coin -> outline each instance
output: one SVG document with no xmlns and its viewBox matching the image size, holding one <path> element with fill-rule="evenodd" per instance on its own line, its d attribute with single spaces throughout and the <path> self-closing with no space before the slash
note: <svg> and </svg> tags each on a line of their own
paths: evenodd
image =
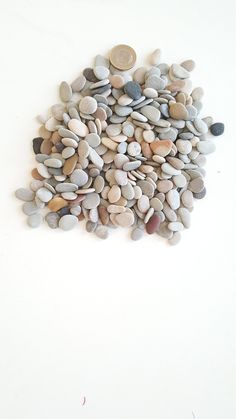
<svg viewBox="0 0 236 419">
<path fill-rule="evenodd" d="M 116 68 L 120 70 L 127 70 L 131 69 L 134 65 L 136 61 L 136 54 L 134 50 L 134 49 L 127 45 L 120 45 L 114 46 L 110 53 L 110 61 L 112 65 Z"/>
</svg>

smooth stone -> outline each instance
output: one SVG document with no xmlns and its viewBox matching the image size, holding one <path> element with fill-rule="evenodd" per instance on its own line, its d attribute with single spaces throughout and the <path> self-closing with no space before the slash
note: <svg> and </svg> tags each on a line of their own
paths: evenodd
<svg viewBox="0 0 236 419">
<path fill-rule="evenodd" d="M 168 224 L 168 228 L 172 231 L 174 232 L 178 231 L 182 231 L 184 228 L 183 224 L 181 222 L 175 221 L 176 222 L 171 222 Z"/>
<path fill-rule="evenodd" d="M 58 213 L 57 215 L 57 212 L 50 212 L 46 215 L 45 220 L 50 228 L 54 229 L 58 228 L 58 225 L 60 217 Z"/>
<path fill-rule="evenodd" d="M 199 141 L 196 146 L 197 150 L 201 153 L 205 155 L 205 154 L 209 154 L 215 151 L 216 147 L 214 143 L 213 142 L 209 140 L 204 140 L 206 141 Z"/>
<path fill-rule="evenodd" d="M 204 89 L 203 91 L 202 87 L 197 87 L 194 89 L 193 90 L 191 94 L 193 101 L 201 101 L 204 95 Z"/>
<path fill-rule="evenodd" d="M 130 81 L 125 84 L 124 89 L 125 93 L 131 98 L 135 100 L 137 100 L 141 97 L 142 93 L 141 87 L 140 87 L 139 83 L 138 83 L 134 81 Z"/>
<path fill-rule="evenodd" d="M 36 195 L 41 201 L 46 203 L 50 201 L 52 199 L 53 195 L 47 188 L 43 187 L 41 188 L 36 191 Z"/>
<path fill-rule="evenodd" d="M 82 137 L 86 137 L 86 136 L 88 133 L 88 129 L 86 125 L 82 122 L 76 119 L 71 119 L 68 124 L 69 129 L 74 133 L 79 136 Z"/>
<path fill-rule="evenodd" d="M 78 189 L 78 185 L 73 183 L 65 182 L 66 183 L 61 183 L 57 184 L 55 188 L 57 192 L 61 193 L 68 192 L 74 192 Z"/>
<path fill-rule="evenodd" d="M 142 122 L 147 122 L 148 120 L 148 118 L 140 113 L 136 111 L 135 111 L 131 113 L 131 117 L 137 121 Z"/>
<path fill-rule="evenodd" d="M 159 121 L 161 115 L 159 110 L 153 106 L 149 105 L 145 105 L 147 106 L 143 106 L 140 111 L 141 111 L 142 114 L 147 117 L 150 121 L 155 123 Z"/>
<path fill-rule="evenodd" d="M 148 87 L 143 90 L 143 94 L 148 98 L 156 98 L 158 95 L 157 91 L 155 89 Z"/>
<path fill-rule="evenodd" d="M 114 108 L 115 112 L 118 116 L 123 117 L 130 115 L 133 111 L 133 108 L 129 106 L 122 106 L 118 104 L 116 104 Z"/>
<path fill-rule="evenodd" d="M 71 174 L 74 170 L 78 160 L 78 156 L 79 155 L 75 154 L 73 156 L 66 160 L 63 169 L 63 174 L 67 176 Z"/>
<path fill-rule="evenodd" d="M 138 142 L 134 141 L 132 141 L 132 142 L 128 144 L 127 151 L 127 152 L 130 156 L 134 157 L 138 156 L 141 152 L 141 146 Z"/>
<path fill-rule="evenodd" d="M 40 188 L 44 186 L 44 182 L 39 180 L 33 180 L 30 184 L 30 186 L 31 190 L 35 192 Z"/>
<path fill-rule="evenodd" d="M 106 131 L 106 132 L 109 137 L 112 136 L 116 136 L 120 134 L 121 132 L 121 124 L 111 124 L 107 126 Z"/>
<path fill-rule="evenodd" d="M 66 200 L 61 197 L 57 196 L 56 196 L 49 202 L 48 207 L 52 212 L 56 212 L 62 208 L 66 207 L 68 204 Z"/>
<path fill-rule="evenodd" d="M 126 208 L 125 207 L 121 205 L 116 205 L 112 204 L 107 207 L 107 211 L 112 214 L 124 213 L 126 210 Z"/>
<path fill-rule="evenodd" d="M 109 73 L 110 73 L 108 68 L 102 65 L 96 65 L 94 68 L 94 73 L 98 80 L 100 80 L 107 79 L 109 75 Z"/>
<path fill-rule="evenodd" d="M 92 209 L 97 207 L 100 203 L 100 197 L 98 193 L 92 192 L 93 193 L 86 194 L 86 196 L 84 200 L 82 202 L 82 206 L 86 209 Z"/>
<path fill-rule="evenodd" d="M 182 154 L 189 154 L 192 150 L 192 145 L 190 141 L 186 140 L 178 139 L 175 143 L 178 151 Z"/>
<path fill-rule="evenodd" d="M 172 175 L 172 176 L 181 174 L 181 171 L 176 169 L 171 165 L 168 163 L 163 163 L 161 166 L 162 171 L 167 174 Z"/>
<path fill-rule="evenodd" d="M 32 140 L 33 144 L 33 150 L 36 155 L 40 153 L 40 150 L 42 142 L 44 141 L 42 137 L 37 137 Z"/>
<path fill-rule="evenodd" d="M 26 202 L 29 202 L 34 200 L 35 195 L 34 191 L 31 190 L 26 188 L 20 188 L 15 191 L 15 196 L 19 199 Z"/>
<path fill-rule="evenodd" d="M 166 199 L 170 207 L 174 210 L 176 210 L 180 205 L 180 197 L 178 191 L 174 189 L 172 189 L 166 193 Z"/>
<path fill-rule="evenodd" d="M 180 242 L 181 238 L 181 233 L 178 231 L 177 230 L 169 240 L 168 238 L 168 243 L 171 245 L 176 245 Z"/>
<path fill-rule="evenodd" d="M 202 134 L 206 134 L 208 131 L 208 127 L 206 123 L 202 120 L 199 118 L 195 118 L 193 122 L 194 124 L 194 128 L 195 126 L 196 130 Z"/>
<path fill-rule="evenodd" d="M 37 213 L 39 210 L 39 208 L 34 201 L 29 201 L 31 202 L 26 202 L 24 203 L 22 208 L 24 213 L 25 214 L 29 216 L 30 215 Z"/>
<path fill-rule="evenodd" d="M 43 219 L 42 215 L 40 213 L 36 213 L 28 216 L 27 221 L 28 225 L 32 228 L 36 228 L 42 223 Z"/>
<path fill-rule="evenodd" d="M 109 232 L 108 228 L 104 225 L 101 225 L 97 226 L 97 227 L 95 231 L 96 236 L 103 240 L 107 238 L 109 233 Z"/>
<path fill-rule="evenodd" d="M 119 226 L 120 225 L 122 227 L 129 227 L 133 225 L 134 223 L 134 215 L 132 211 L 128 211 L 116 215 L 115 220 Z"/>
<path fill-rule="evenodd" d="M 172 189 L 173 188 L 173 184 L 172 181 L 168 180 L 158 180 L 157 183 L 157 190 L 160 192 L 165 194 L 166 193 Z"/>
<path fill-rule="evenodd" d="M 121 191 L 118 185 L 113 185 L 108 193 L 108 199 L 110 203 L 114 203 L 118 201 L 120 199 L 121 195 Z"/>
<path fill-rule="evenodd" d="M 204 182 L 202 178 L 200 177 L 196 177 L 195 179 L 191 180 L 188 186 L 188 189 L 194 193 L 198 193 L 201 192 L 204 188 Z"/>
<path fill-rule="evenodd" d="M 84 113 L 85 114 L 93 114 L 97 109 L 97 102 L 93 97 L 89 96 L 84 96 L 79 103 L 79 108 L 80 112 Z"/>
<path fill-rule="evenodd" d="M 182 207 L 178 209 L 178 214 L 185 228 L 189 228 L 190 226 L 190 211 L 189 213 L 188 209 Z"/>
<path fill-rule="evenodd" d="M 179 103 L 174 103 L 170 105 L 169 109 L 169 113 L 170 115 L 173 119 L 182 120 L 187 120 L 188 118 L 188 112 L 186 108 L 183 104 L 178 102 Z"/>
<path fill-rule="evenodd" d="M 72 96 L 72 91 L 71 87 L 66 81 L 62 81 L 60 85 L 59 91 L 61 100 L 64 102 L 67 102 L 71 100 Z"/>
<path fill-rule="evenodd" d="M 189 72 L 183 67 L 180 65 L 176 64 L 172 64 L 170 69 L 175 78 L 184 79 L 189 78 L 190 76 Z"/>
<path fill-rule="evenodd" d="M 95 148 L 100 144 L 101 140 L 99 135 L 95 133 L 91 133 L 86 135 L 85 139 L 92 148 Z"/>
<path fill-rule="evenodd" d="M 150 206 L 149 199 L 146 195 L 143 195 L 138 199 L 137 204 L 138 208 L 141 213 L 145 213 L 149 210 Z"/>
<path fill-rule="evenodd" d="M 62 230 L 66 231 L 70 230 L 74 228 L 78 222 L 78 218 L 75 216 L 71 214 L 67 214 L 63 216 L 62 216 L 59 221 L 59 226 Z"/>
<path fill-rule="evenodd" d="M 65 207 L 61 209 L 57 212 L 60 217 L 64 217 L 62 216 L 66 215 L 70 214 L 70 209 L 69 207 Z"/>
<path fill-rule="evenodd" d="M 88 144 L 85 140 L 83 140 L 79 142 L 78 147 L 78 151 L 77 149 L 79 157 L 81 157 L 83 159 L 87 158 L 89 154 L 90 148 Z"/>
<path fill-rule="evenodd" d="M 133 187 L 129 181 L 127 184 L 127 185 L 121 187 L 121 191 L 122 197 L 128 200 L 131 200 L 135 198 L 135 192 Z"/>
<path fill-rule="evenodd" d="M 89 220 L 86 222 L 86 230 L 89 234 L 90 233 L 95 231 L 97 227 L 97 222 L 93 222 Z"/>
<path fill-rule="evenodd" d="M 78 146 L 78 142 L 71 138 L 62 138 L 61 141 L 61 143 L 67 147 L 72 147 L 76 149 Z"/>
<path fill-rule="evenodd" d="M 187 190 L 183 192 L 181 196 L 181 200 L 184 206 L 184 207 L 189 208 L 191 209 L 193 206 L 193 193 L 191 191 Z"/>
<path fill-rule="evenodd" d="M 162 140 L 170 140 L 174 142 L 176 140 L 178 133 L 177 129 L 171 127 L 169 130 L 164 133 L 159 134 L 159 139 Z"/>
<path fill-rule="evenodd" d="M 75 153 L 75 148 L 73 147 L 65 147 L 62 152 L 62 158 L 67 159 L 74 155 Z"/>
<path fill-rule="evenodd" d="M 48 167 L 55 168 L 61 168 L 63 163 L 62 162 L 61 160 L 54 158 L 51 158 L 44 160 L 44 165 Z"/>
<path fill-rule="evenodd" d="M 219 122 L 217 123 L 215 123 L 210 126 L 210 130 L 211 134 L 215 136 L 219 136 L 223 134 L 224 132 L 224 124 Z"/>
<path fill-rule="evenodd" d="M 127 172 L 123 171 L 124 170 L 117 169 L 116 171 L 115 169 L 114 176 L 116 181 L 118 185 L 123 186 L 125 186 L 126 185 L 128 181 L 127 176 Z"/>
<path fill-rule="evenodd" d="M 149 220 L 146 224 L 146 232 L 149 234 L 154 234 L 152 233 L 156 232 L 160 225 L 161 220 L 159 216 L 155 214 L 149 219 Z"/>
<path fill-rule="evenodd" d="M 161 210 L 162 212 L 163 206 L 163 205 L 159 198 L 155 197 L 151 199 L 150 202 L 151 207 L 156 211 L 160 212 Z"/>
<path fill-rule="evenodd" d="M 85 79 L 84 75 L 81 75 L 78 77 L 72 82 L 71 87 L 73 92 L 79 92 L 84 88 L 86 81 L 86 77 Z"/>
<path fill-rule="evenodd" d="M 153 184 L 145 180 L 139 180 L 137 183 L 137 187 L 138 185 L 141 189 L 144 196 L 145 194 L 148 198 L 152 198 L 154 194 L 154 188 Z"/>
<path fill-rule="evenodd" d="M 103 168 L 104 162 L 103 160 L 94 149 L 90 147 L 89 152 L 89 158 L 96 167 L 101 170 Z"/>
<path fill-rule="evenodd" d="M 131 233 L 131 238 L 133 241 L 137 241 L 141 239 L 143 237 L 144 233 L 142 229 L 140 228 L 134 228 Z"/>
<path fill-rule="evenodd" d="M 182 174 L 174 176 L 173 177 L 173 182 L 178 188 L 182 188 L 186 186 L 187 182 L 186 177 Z"/>
<path fill-rule="evenodd" d="M 88 176 L 86 172 L 81 169 L 75 169 L 73 173 L 70 175 L 70 179 L 72 183 L 77 185 L 79 187 L 84 186 L 87 182 L 88 180 Z"/>
<path fill-rule="evenodd" d="M 194 198 L 199 199 L 201 199 L 205 197 L 206 193 L 206 189 L 205 187 L 202 189 L 203 190 L 197 193 L 193 193 Z"/>
<path fill-rule="evenodd" d="M 142 161 L 137 160 L 136 161 L 126 162 L 123 164 L 123 170 L 125 171 L 129 171 L 138 169 L 139 166 L 140 168 L 141 162 Z"/>
<path fill-rule="evenodd" d="M 150 145 L 150 147 L 153 153 L 162 157 L 166 157 L 170 152 L 172 148 L 173 144 L 171 140 L 162 140 L 160 141 L 159 140 L 152 142 Z"/>
<path fill-rule="evenodd" d="M 165 80 L 164 80 L 160 77 L 154 74 L 154 75 L 149 76 L 146 80 L 145 84 L 145 88 L 152 88 L 156 90 L 158 92 L 160 90 L 164 89 L 166 84 Z"/>
<path fill-rule="evenodd" d="M 60 127 L 58 131 L 58 133 L 61 137 L 66 138 L 70 138 L 74 139 L 77 143 L 79 142 L 79 138 L 78 137 L 75 133 L 70 130 L 63 127 Z"/>
<path fill-rule="evenodd" d="M 188 72 L 189 72 L 193 71 L 196 65 L 195 61 L 191 59 L 187 59 L 189 60 L 186 60 L 181 63 L 181 67 L 185 68 Z"/>
<path fill-rule="evenodd" d="M 168 223 L 164 221 L 164 222 L 161 223 L 159 229 L 158 227 L 157 233 L 158 235 L 164 238 L 169 239 L 173 236 L 173 232 L 168 229 Z"/>
<path fill-rule="evenodd" d="M 81 214 L 81 210 L 82 211 L 80 206 L 75 206 L 71 208 L 70 207 L 70 212 L 72 215 L 79 216 Z"/>
<path fill-rule="evenodd" d="M 83 74 L 87 81 L 88 80 L 89 82 L 93 82 L 93 83 L 98 81 L 97 77 L 96 77 L 92 68 L 86 68 L 83 70 Z"/>
<path fill-rule="evenodd" d="M 145 67 L 140 67 L 136 69 L 133 75 L 133 77 L 134 81 L 138 82 L 140 85 L 144 84 L 145 80 L 145 75 L 147 71 L 147 68 Z"/>
</svg>

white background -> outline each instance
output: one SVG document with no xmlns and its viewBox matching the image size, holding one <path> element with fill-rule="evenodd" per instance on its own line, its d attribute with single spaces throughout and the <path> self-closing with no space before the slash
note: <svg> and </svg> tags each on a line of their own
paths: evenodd
<svg viewBox="0 0 236 419">
<path fill-rule="evenodd" d="M 235 233 L 235 69 L 235 0 L 215 1 L 173 1 L 147 0 L 143 1 L 47 0 L 0 0 L 1 84 L 0 88 L 1 124 L 1 160 L 0 251 L 1 273 L 0 308 L 0 419 L 194 419 L 236 419 L 236 319 L 235 252 L 233 248 Z M 53 231 L 44 226 L 36 230 L 28 228 L 13 191 L 18 187 L 28 185 L 34 163 L 30 140 L 37 135 L 38 126 L 34 117 L 58 101 L 58 84 L 64 79 L 71 82 L 85 66 L 89 66 L 97 53 L 105 53 L 117 43 L 127 43 L 134 47 L 138 56 L 138 64 L 146 63 L 148 54 L 160 46 L 163 52 L 163 60 L 170 63 L 192 58 L 198 63 L 193 76 L 194 84 L 203 86 L 205 91 L 203 116 L 212 115 L 215 121 L 224 121 L 226 128 L 224 136 L 214 139 L 218 150 L 208 158 L 206 184 L 208 192 L 206 199 L 196 202 L 191 229 L 184 232 L 179 247 L 171 247 L 156 235 L 145 237 L 141 242 L 130 242 L 127 230 L 113 231 L 108 241 L 102 241 L 84 231 L 83 224 L 71 232 Z M 84 395 L 87 402 L 82 406 Z"/>
</svg>

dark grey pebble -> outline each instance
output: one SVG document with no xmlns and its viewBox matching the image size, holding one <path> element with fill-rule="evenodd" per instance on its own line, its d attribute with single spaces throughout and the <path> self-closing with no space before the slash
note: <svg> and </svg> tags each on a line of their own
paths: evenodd
<svg viewBox="0 0 236 419">
<path fill-rule="evenodd" d="M 58 217 L 61 217 L 65 215 L 70 214 L 70 211 L 69 207 L 65 207 L 61 209 L 56 213 L 60 216 Z"/>
<path fill-rule="evenodd" d="M 40 148 L 43 141 L 43 138 L 41 137 L 37 137 L 33 139 L 33 150 L 36 155 L 40 153 Z"/>
<path fill-rule="evenodd" d="M 217 123 L 215 123 L 210 126 L 210 130 L 211 134 L 215 136 L 219 136 L 223 134 L 224 132 L 224 124 L 219 122 Z"/>
<path fill-rule="evenodd" d="M 132 81 L 130 81 L 125 84 L 124 89 L 125 93 L 130 97 L 135 100 L 138 100 L 142 95 L 142 91 L 140 86 L 139 83 Z"/>
<path fill-rule="evenodd" d="M 91 68 L 85 68 L 83 72 L 84 77 L 89 81 L 94 82 L 95 82 L 99 81 L 95 75 L 93 69 Z"/>
<path fill-rule="evenodd" d="M 62 152 L 65 147 L 65 145 L 63 143 L 59 142 L 55 144 L 55 146 L 57 150 L 59 153 Z"/>
<path fill-rule="evenodd" d="M 205 197 L 206 193 L 206 188 L 204 187 L 202 191 L 198 193 L 193 193 L 194 198 L 199 199 L 201 199 Z"/>
</svg>

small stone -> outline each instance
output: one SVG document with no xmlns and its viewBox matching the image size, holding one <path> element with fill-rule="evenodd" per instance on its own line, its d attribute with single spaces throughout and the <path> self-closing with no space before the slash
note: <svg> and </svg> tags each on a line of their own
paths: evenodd
<svg viewBox="0 0 236 419">
<path fill-rule="evenodd" d="M 131 98 L 135 100 L 137 100 L 141 97 L 142 93 L 141 87 L 140 87 L 139 83 L 138 83 L 134 81 L 130 81 L 125 84 L 124 89 L 125 93 Z"/>
<path fill-rule="evenodd" d="M 138 199 L 137 204 L 138 208 L 141 213 L 145 213 L 149 210 L 150 206 L 149 200 L 147 196 L 145 195 L 143 195 Z"/>
<path fill-rule="evenodd" d="M 24 214 L 29 215 L 31 215 L 36 213 L 40 210 L 39 209 L 35 202 L 33 201 L 29 201 L 31 202 L 26 202 L 24 203 L 22 208 L 24 213 Z"/>
<path fill-rule="evenodd" d="M 128 211 L 116 215 L 115 219 L 118 224 L 122 227 L 129 227 L 133 225 L 134 221 L 134 216 L 132 211 Z"/>
<path fill-rule="evenodd" d="M 203 97 L 204 93 L 203 89 L 200 87 L 198 87 L 194 89 L 191 94 L 193 100 L 199 102 L 197 101 L 201 101 Z"/>
<path fill-rule="evenodd" d="M 189 213 L 188 209 L 182 207 L 178 209 L 178 215 L 179 215 L 182 222 L 185 228 L 189 228 L 190 226 L 190 211 Z"/>
<path fill-rule="evenodd" d="M 122 186 L 126 185 L 128 181 L 127 176 L 127 172 L 126 172 L 122 170 L 117 169 L 116 171 L 115 169 L 114 176 L 116 181 L 118 185 Z"/>
<path fill-rule="evenodd" d="M 110 203 L 114 203 L 118 201 L 120 199 L 121 195 L 121 191 L 118 185 L 113 185 L 108 193 L 108 199 Z"/>
<path fill-rule="evenodd" d="M 217 123 L 215 123 L 210 126 L 210 130 L 211 134 L 215 136 L 219 136 L 223 134 L 224 132 L 224 124 L 219 122 Z"/>
<path fill-rule="evenodd" d="M 188 72 L 189 72 L 193 71 L 196 65 L 197 64 L 193 61 L 195 60 L 188 59 L 190 60 L 185 60 L 185 61 L 181 63 L 181 67 L 185 68 Z"/>
<path fill-rule="evenodd" d="M 180 199 L 178 191 L 174 189 L 171 190 L 167 192 L 166 197 L 168 203 L 173 210 L 176 210 L 180 205 Z"/>
<path fill-rule="evenodd" d="M 123 169 L 124 171 L 128 171 L 135 170 L 140 167 L 141 163 L 141 161 L 137 160 L 136 161 L 126 162 L 123 164 Z M 130 152 L 129 154 L 131 155 Z M 132 153 L 132 150 L 131 151 Z"/>
<path fill-rule="evenodd" d="M 153 209 L 158 212 L 162 211 L 163 207 L 163 203 L 161 202 L 159 198 L 155 197 L 150 200 L 150 204 Z"/>
<path fill-rule="evenodd" d="M 101 239 L 106 239 L 108 236 L 109 231 L 107 227 L 104 225 L 100 225 L 96 227 L 95 234 Z"/>
<path fill-rule="evenodd" d="M 190 77 L 190 75 L 188 71 L 183 67 L 180 65 L 176 64 L 172 64 L 171 68 L 169 69 L 171 70 L 174 77 L 181 79 L 185 79 L 189 77 Z"/>
<path fill-rule="evenodd" d="M 48 158 L 50 159 L 45 159 L 44 161 L 44 165 L 48 167 L 54 168 L 58 168 L 62 167 L 62 163 L 63 164 L 61 160 L 54 158 Z"/>
<path fill-rule="evenodd" d="M 94 73 L 98 80 L 103 80 L 108 78 L 109 74 L 110 73 L 108 68 L 107 67 L 100 65 L 96 65 L 94 69 Z"/>
<path fill-rule="evenodd" d="M 164 173 L 169 174 L 167 175 L 171 175 L 173 176 L 181 174 L 181 171 L 177 169 L 176 169 L 171 165 L 168 163 L 163 163 L 161 166 L 162 169 Z"/>
<path fill-rule="evenodd" d="M 85 79 L 84 75 L 81 75 L 73 81 L 71 85 L 72 91 L 75 92 L 79 92 L 84 88 L 86 81 L 86 77 Z"/>
<path fill-rule="evenodd" d="M 169 113 L 170 115 L 173 119 L 186 120 L 188 119 L 188 112 L 186 108 L 183 104 L 178 102 L 179 103 L 173 103 L 169 108 Z"/>
<path fill-rule="evenodd" d="M 199 199 L 201 199 L 205 197 L 206 193 L 206 189 L 205 187 L 202 189 L 203 190 L 197 193 L 193 193 L 194 198 Z"/>
<path fill-rule="evenodd" d="M 172 231 L 174 232 L 177 231 L 182 231 L 184 227 L 182 223 L 177 221 L 173 222 L 171 222 L 168 224 L 168 228 Z"/>
<path fill-rule="evenodd" d="M 79 187 L 81 187 L 85 185 L 88 181 L 88 176 L 86 172 L 81 169 L 75 169 L 71 175 L 70 174 L 70 178 L 71 182 Z"/>
<path fill-rule="evenodd" d="M 72 90 L 70 85 L 65 81 L 63 81 L 60 85 L 60 90 L 59 88 L 60 93 L 60 97 L 63 102 L 67 102 L 71 100 L 72 94 Z"/>
<path fill-rule="evenodd" d="M 167 156 L 170 152 L 172 148 L 173 144 L 171 140 L 162 140 L 160 141 L 159 140 L 152 142 L 150 145 L 151 151 L 152 149 L 153 153 L 163 157 Z"/>
<path fill-rule="evenodd" d="M 57 196 L 58 197 L 55 197 L 49 202 L 48 207 L 52 212 L 56 212 L 62 208 L 66 207 L 68 204 L 66 200 L 62 198 Z"/>
<path fill-rule="evenodd" d="M 44 141 L 42 137 L 37 137 L 33 139 L 33 149 L 35 154 L 39 154 L 40 152 L 41 145 L 43 141 Z"/>
<path fill-rule="evenodd" d="M 154 187 L 152 183 L 145 180 L 139 180 L 137 183 L 137 187 L 138 185 L 141 189 L 144 196 L 145 194 L 148 198 L 152 198 L 154 194 Z"/>
<path fill-rule="evenodd" d="M 191 209 L 193 206 L 193 193 L 191 191 L 187 190 L 183 192 L 181 196 L 181 200 L 184 206 L 184 207 L 189 208 Z"/>
<path fill-rule="evenodd" d="M 137 241 L 141 239 L 142 238 L 144 233 L 142 229 L 140 228 L 134 228 L 131 233 L 131 238 L 133 241 Z"/>
<path fill-rule="evenodd" d="M 175 143 L 178 150 L 181 154 L 188 154 L 190 153 L 192 149 L 192 145 L 190 141 L 186 140 L 184 140 L 178 139 Z"/>
<path fill-rule="evenodd" d="M 212 141 L 208 140 L 204 140 L 206 141 L 199 141 L 196 146 L 198 151 L 203 154 L 209 154 L 215 151 L 216 146 L 215 145 Z"/>
<path fill-rule="evenodd" d="M 76 164 L 78 160 L 78 156 L 75 154 L 73 156 L 66 160 L 66 161 L 63 168 L 63 174 L 68 176 L 69 175 L 74 171 Z"/>
<path fill-rule="evenodd" d="M 159 121 L 161 115 L 159 110 L 153 106 L 149 105 L 147 105 L 141 108 L 141 113 L 149 119 L 150 121 L 155 123 Z"/>
<path fill-rule="evenodd" d="M 83 70 L 83 74 L 85 78 L 89 81 L 94 83 L 98 81 L 97 77 L 96 77 L 92 68 L 86 68 Z"/>
<path fill-rule="evenodd" d="M 82 122 L 76 119 L 71 119 L 68 124 L 69 129 L 74 133 L 80 136 L 81 137 L 86 137 L 86 136 L 88 133 L 88 129 L 86 125 Z"/>
<path fill-rule="evenodd" d="M 157 91 L 155 89 L 148 87 L 149 88 L 145 88 L 143 91 L 143 94 L 148 98 L 156 98 L 158 95 Z"/>
<path fill-rule="evenodd" d="M 172 181 L 168 180 L 160 180 L 158 181 L 157 182 L 157 187 L 158 191 L 162 193 L 166 193 L 172 189 L 173 188 L 173 184 Z"/>
<path fill-rule="evenodd" d="M 36 196 L 43 202 L 48 202 L 52 199 L 53 195 L 47 188 L 43 187 L 39 189 L 38 189 L 36 193 Z"/>
<path fill-rule="evenodd" d="M 149 220 L 146 224 L 146 230 L 148 234 L 154 234 L 152 233 L 156 232 L 160 225 L 161 220 L 159 216 L 154 214 Z"/>
<path fill-rule="evenodd" d="M 92 162 L 95 166 L 101 170 L 104 164 L 104 161 L 103 160 L 94 149 L 90 147 L 89 152 L 89 157 Z"/>
<path fill-rule="evenodd" d="M 33 214 L 29 216 L 28 217 L 27 221 L 28 225 L 32 228 L 36 228 L 42 223 L 43 219 L 42 215 L 40 213 L 37 213 Z"/>
<path fill-rule="evenodd" d="M 98 194 L 94 192 L 87 194 L 85 198 L 82 202 L 82 206 L 86 209 L 92 209 L 98 207 L 98 206 L 100 203 L 100 198 L 99 194 Z"/>
<path fill-rule="evenodd" d="M 123 77 L 120 75 L 117 74 L 110 76 L 110 82 L 112 86 L 113 87 L 117 89 L 119 89 L 123 87 L 125 83 L 125 81 Z"/>
<path fill-rule="evenodd" d="M 56 191 L 60 193 L 69 192 L 75 192 L 78 188 L 77 184 L 72 183 L 68 182 L 63 182 L 65 183 L 58 183 L 55 187 Z"/>
<path fill-rule="evenodd" d="M 57 215 L 57 212 L 50 212 L 46 215 L 45 220 L 50 228 L 54 229 L 58 228 L 58 225 L 60 217 L 58 213 Z"/>
<path fill-rule="evenodd" d="M 15 196 L 19 199 L 26 202 L 29 202 L 34 200 L 35 194 L 32 190 L 25 188 L 20 188 L 15 191 Z"/>
<path fill-rule="evenodd" d="M 74 228 L 78 222 L 78 218 L 76 216 L 69 214 L 62 216 L 59 221 L 59 226 L 62 230 L 66 231 L 70 230 Z"/>
<path fill-rule="evenodd" d="M 177 232 L 174 232 L 173 236 L 168 240 L 168 243 L 171 245 L 175 245 L 179 243 L 181 239 L 181 233 L 179 231 L 175 231 Z"/>
<path fill-rule="evenodd" d="M 97 102 L 93 97 L 89 96 L 86 96 L 82 98 L 79 104 L 79 108 L 80 112 L 84 113 L 85 114 L 93 114 L 97 109 Z"/>
<path fill-rule="evenodd" d="M 141 152 L 141 147 L 139 143 L 134 141 L 132 141 L 128 146 L 127 151 L 130 156 L 134 157 L 138 156 Z"/>
<path fill-rule="evenodd" d="M 198 193 L 202 191 L 204 187 L 204 182 L 202 178 L 200 177 L 198 177 L 192 180 L 191 181 L 188 186 L 188 189 L 194 193 Z"/>
</svg>

